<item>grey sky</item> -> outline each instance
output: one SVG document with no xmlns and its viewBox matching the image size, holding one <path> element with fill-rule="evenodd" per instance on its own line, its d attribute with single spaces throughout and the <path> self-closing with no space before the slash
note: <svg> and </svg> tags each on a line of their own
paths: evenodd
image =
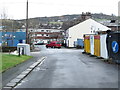
<svg viewBox="0 0 120 90">
<path fill-rule="evenodd" d="M 29 0 L 29 18 L 36 17 L 52 16 L 56 16 L 68 14 L 81 14 L 82 12 L 86 12 L 88 11 L 92 13 L 102 13 L 100 12 L 107 14 L 113 14 L 117 15 L 118 13 L 118 4 L 119 0 Z M 5 12 L 8 16 L 8 18 L 21 19 L 27 18 L 26 17 L 26 1 L 28 0 L 2 0 L 0 3 L 0 13 Z"/>
</svg>

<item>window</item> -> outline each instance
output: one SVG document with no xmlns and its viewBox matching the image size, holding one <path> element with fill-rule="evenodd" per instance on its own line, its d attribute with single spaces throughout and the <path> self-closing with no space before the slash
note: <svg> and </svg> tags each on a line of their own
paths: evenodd
<svg viewBox="0 0 120 90">
<path fill-rule="evenodd" d="M 41 35 L 44 36 L 44 34 Z"/>
<path fill-rule="evenodd" d="M 44 32 L 44 30 L 41 30 L 41 32 Z"/>
<path fill-rule="evenodd" d="M 48 30 L 45 31 L 48 32 Z"/>
<path fill-rule="evenodd" d="M 47 33 L 46 36 L 49 36 Z"/>
<path fill-rule="evenodd" d="M 60 42 L 56 42 L 56 44 L 60 44 Z"/>
<path fill-rule="evenodd" d="M 41 34 L 37 34 L 37 36 L 41 36 Z"/>
</svg>

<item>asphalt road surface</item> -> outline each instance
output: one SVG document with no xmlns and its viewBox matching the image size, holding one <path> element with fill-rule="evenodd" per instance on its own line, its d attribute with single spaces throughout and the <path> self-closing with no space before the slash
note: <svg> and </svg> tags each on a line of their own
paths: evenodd
<svg viewBox="0 0 120 90">
<path fill-rule="evenodd" d="M 45 56 L 46 57 L 44 61 L 39 65 L 24 79 L 14 88 L 118 88 L 118 68 L 116 65 L 110 64 L 104 62 L 99 59 L 94 58 L 96 57 L 91 57 L 87 55 L 83 54 L 82 55 L 82 50 L 78 49 L 46 49 L 45 51 L 45 49 L 39 52 L 34 52 L 34 54 L 39 55 Z"/>
</svg>

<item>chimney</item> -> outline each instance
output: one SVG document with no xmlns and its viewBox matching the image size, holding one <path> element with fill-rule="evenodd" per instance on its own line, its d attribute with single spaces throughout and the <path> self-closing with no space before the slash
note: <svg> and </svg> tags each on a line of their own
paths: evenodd
<svg viewBox="0 0 120 90">
<path fill-rule="evenodd" d="M 89 12 L 85 12 L 87 13 L 82 12 L 81 19 L 83 21 L 88 20 L 86 19 L 92 18 L 91 13 Z"/>
</svg>

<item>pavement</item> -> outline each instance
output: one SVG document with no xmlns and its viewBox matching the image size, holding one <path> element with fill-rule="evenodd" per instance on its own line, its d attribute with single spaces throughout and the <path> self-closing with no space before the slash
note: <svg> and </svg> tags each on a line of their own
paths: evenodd
<svg viewBox="0 0 120 90">
<path fill-rule="evenodd" d="M 40 54 L 40 48 L 38 47 L 37 46 L 34 50 L 34 52 L 31 52 L 31 56 L 32 56 L 34 57 L 29 60 L 25 61 L 25 62 L 18 65 L 17 66 L 10 69 L 9 69 L 3 73 L 2 74 L 2 87 L 7 87 L 12 86 L 12 87 L 16 85 L 17 84 L 13 83 L 10 82 L 15 80 L 15 82 L 16 82 L 15 78 L 16 79 L 18 80 L 18 78 L 16 78 L 17 76 L 21 75 L 21 73 L 25 72 L 24 76 L 25 75 L 24 77 L 21 77 L 21 79 L 19 79 L 19 81 L 18 82 L 24 78 L 26 76 L 29 74 L 34 67 L 38 66 L 37 65 L 37 61 L 39 65 L 39 63 L 45 58 Z M 13 53 L 15 52 L 11 53 L 11 54 L 15 54 Z M 29 67 L 31 69 L 31 71 L 30 69 L 29 71 Z M 36 63 L 36 65 L 33 64 Z M 26 71 L 28 70 L 29 72 Z"/>
<path fill-rule="evenodd" d="M 34 63 L 28 67 L 28 68 L 18 75 L 17 74 L 16 78 L 12 79 L 9 83 L 6 84 L 4 88 L 8 88 L 11 89 L 13 88 L 19 83 L 32 72 L 32 70 L 40 64 L 42 63 L 45 58 L 46 57 L 42 57 L 42 58 L 38 60 Z"/>
</svg>

